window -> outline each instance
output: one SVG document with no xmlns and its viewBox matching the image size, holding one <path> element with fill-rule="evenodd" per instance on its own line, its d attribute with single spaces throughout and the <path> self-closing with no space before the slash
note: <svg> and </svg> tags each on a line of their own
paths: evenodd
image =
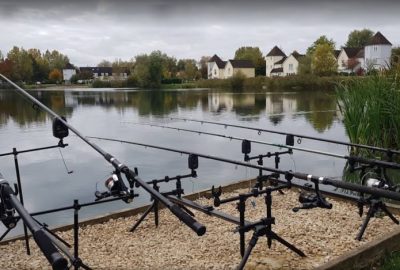
<svg viewBox="0 0 400 270">
<path fill-rule="evenodd" d="M 293 64 L 289 64 L 289 71 L 293 71 Z"/>
<path fill-rule="evenodd" d="M 214 71 L 214 75 L 217 75 L 217 73 L 215 69 Z"/>
</svg>

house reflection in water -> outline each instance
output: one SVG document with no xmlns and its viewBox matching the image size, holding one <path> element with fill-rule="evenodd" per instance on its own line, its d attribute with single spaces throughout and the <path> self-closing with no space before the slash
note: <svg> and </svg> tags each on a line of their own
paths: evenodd
<svg viewBox="0 0 400 270">
<path fill-rule="evenodd" d="M 265 111 L 271 122 L 275 125 L 279 124 L 284 118 L 286 116 L 293 116 L 297 111 L 297 101 L 295 98 L 291 98 L 288 96 L 276 95 L 272 94 L 274 95 L 267 95 L 265 99 Z"/>
</svg>

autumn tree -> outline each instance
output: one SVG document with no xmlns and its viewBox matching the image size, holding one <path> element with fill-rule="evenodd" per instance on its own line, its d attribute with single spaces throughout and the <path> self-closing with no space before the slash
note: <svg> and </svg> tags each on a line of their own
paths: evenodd
<svg viewBox="0 0 400 270">
<path fill-rule="evenodd" d="M 335 74 L 337 71 L 337 62 L 332 48 L 330 44 L 320 44 L 316 46 L 311 59 L 311 65 L 313 73 L 320 76 L 327 76 Z"/>
<path fill-rule="evenodd" d="M 329 39 L 324 35 L 322 35 L 315 41 L 314 42 L 310 47 L 308 47 L 306 54 L 311 56 L 314 52 L 315 51 L 317 46 L 323 44 L 329 45 L 332 51 L 335 50 L 335 43 L 333 39 Z"/>
<path fill-rule="evenodd" d="M 49 79 L 50 81 L 58 83 L 62 81 L 62 74 L 60 70 L 58 69 L 53 69 L 49 74 Z"/>
<path fill-rule="evenodd" d="M 266 64 L 262 53 L 259 47 L 240 47 L 240 48 L 236 50 L 234 59 L 237 60 L 248 60 L 252 61 L 255 67 L 255 75 L 265 75 Z"/>
<path fill-rule="evenodd" d="M 0 73 L 9 78 L 12 78 L 13 72 L 13 63 L 8 59 L 4 59 L 4 57 L 2 61 L 0 58 Z"/>
<path fill-rule="evenodd" d="M 360 30 L 354 30 L 348 35 L 348 39 L 345 45 L 345 47 L 365 47 L 370 39 L 372 38 L 373 34 L 373 32 L 369 29 L 364 29 Z"/>
</svg>

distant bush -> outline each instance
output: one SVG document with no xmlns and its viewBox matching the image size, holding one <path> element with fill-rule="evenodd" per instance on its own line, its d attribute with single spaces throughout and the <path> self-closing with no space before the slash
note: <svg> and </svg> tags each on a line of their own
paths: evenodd
<svg viewBox="0 0 400 270">
<path fill-rule="evenodd" d="M 128 82 L 132 83 L 132 81 L 126 80 L 114 80 L 106 81 L 98 80 L 94 80 L 92 84 L 92 87 L 95 88 L 124 88 L 128 87 Z M 131 86 L 129 86 L 129 87 L 133 87 Z"/>
<path fill-rule="evenodd" d="M 178 78 L 171 78 L 167 79 L 162 79 L 161 82 L 163 84 L 180 84 L 184 81 L 182 79 Z"/>
</svg>

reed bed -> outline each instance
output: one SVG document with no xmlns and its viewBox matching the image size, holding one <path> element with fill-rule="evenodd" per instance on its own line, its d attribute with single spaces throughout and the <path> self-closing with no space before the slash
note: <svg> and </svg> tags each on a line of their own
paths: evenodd
<svg viewBox="0 0 400 270">
<path fill-rule="evenodd" d="M 387 148 L 396 149 L 400 149 L 400 82 L 398 76 L 391 76 L 378 75 L 366 77 L 361 80 L 355 80 L 345 83 L 339 84 L 336 90 L 339 108 L 342 113 L 347 134 L 351 142 Z M 359 155 L 376 157 L 377 153 L 372 153 L 365 150 L 355 149 L 351 149 L 351 153 Z"/>
</svg>

